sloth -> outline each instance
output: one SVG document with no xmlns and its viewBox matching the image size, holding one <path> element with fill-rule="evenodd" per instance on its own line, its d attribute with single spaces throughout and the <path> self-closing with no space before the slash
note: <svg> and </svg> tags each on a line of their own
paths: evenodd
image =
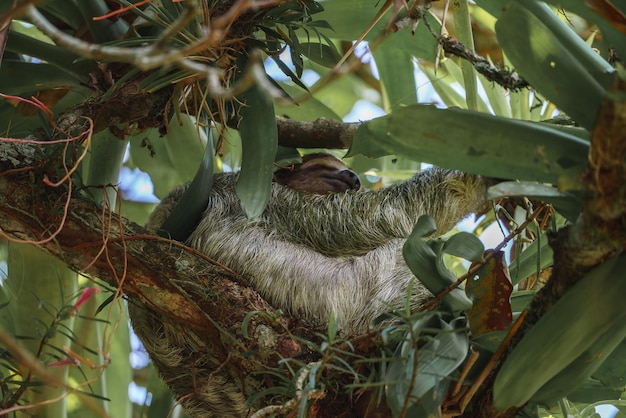
<svg viewBox="0 0 626 418">
<path fill-rule="evenodd" d="M 411 283 L 415 277 L 403 260 L 402 246 L 420 215 L 429 214 L 437 223 L 436 235 L 443 234 L 468 214 L 486 209 L 486 181 L 478 176 L 436 168 L 420 172 L 408 180 L 377 191 L 361 191 L 358 176 L 335 157 L 325 154 L 304 156 L 302 164 L 276 171 L 270 200 L 263 214 L 257 219 L 246 219 L 235 191 L 236 174 L 219 174 L 215 176 L 207 209 L 185 243 L 236 272 L 242 283 L 254 289 L 268 302 L 315 331 L 323 331 L 331 318 L 335 317 L 338 334 L 347 337 L 367 332 L 373 320 L 394 306 L 403 306 Z M 254 410 L 248 397 L 267 391 L 272 379 L 263 373 L 241 374 L 237 361 L 212 347 L 201 332 L 187 329 L 136 298 L 129 301 L 129 312 L 135 331 L 142 341 L 160 375 L 189 415 L 195 418 L 232 418 L 249 416 Z M 187 186 L 181 186 L 165 197 L 149 218 L 147 228 L 156 233 L 174 208 Z M 417 307 L 433 296 L 419 281 L 415 281 L 410 298 L 411 307 Z M 252 343 L 252 350 L 274 350 L 273 345 L 263 349 L 262 338 Z"/>
<path fill-rule="evenodd" d="M 276 171 L 270 202 L 259 219 L 246 219 L 234 190 L 237 174 L 228 173 L 216 175 L 207 208 L 198 225 L 185 243 L 234 271 L 272 305 L 319 328 L 325 327 L 331 317 L 335 317 L 340 335 L 353 335 L 366 332 L 373 320 L 394 306 L 402 306 L 407 297 L 409 284 L 414 276 L 405 263 L 402 254 L 402 246 L 420 215 L 427 214 L 434 218 L 438 228 L 435 235 L 443 234 L 470 213 L 482 211 L 486 205 L 486 184 L 481 177 L 450 170 L 435 168 L 421 172 L 408 180 L 377 191 L 361 191 L 358 176 L 338 159 L 328 154 L 314 154 L 305 156 L 301 165 Z M 177 203 L 187 186 L 182 186 L 171 192 L 152 213 L 147 225 L 148 229 L 157 231 Z M 417 307 L 433 296 L 418 280 L 410 296 L 411 306 Z"/>
</svg>

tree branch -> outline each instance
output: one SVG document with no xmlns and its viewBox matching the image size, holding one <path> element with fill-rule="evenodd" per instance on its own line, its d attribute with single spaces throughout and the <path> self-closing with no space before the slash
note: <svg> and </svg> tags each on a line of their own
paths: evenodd
<svg viewBox="0 0 626 418">
<path fill-rule="evenodd" d="M 345 123 L 336 120 L 321 118 L 313 122 L 297 121 L 281 117 L 277 117 L 278 133 L 279 145 L 291 148 L 316 148 L 345 149 L 349 148 L 356 132 L 361 123 Z"/>
<path fill-rule="evenodd" d="M 243 390 L 248 396 L 265 391 L 274 385 L 273 380 L 261 372 L 269 370 L 288 372 L 278 364 L 281 359 L 292 358 L 305 362 L 316 361 L 319 357 L 298 340 L 319 341 L 320 337 L 302 320 L 279 314 L 252 289 L 238 283 L 236 274 L 180 243 L 151 235 L 143 228 L 97 205 L 65 183 L 56 188 L 48 185 L 59 164 L 58 154 L 48 147 L 41 147 L 25 142 L 0 142 L 0 232 L 11 241 L 34 243 L 75 270 L 86 274 L 124 292 L 128 297 L 134 325 L 145 343 L 157 339 L 156 345 L 146 346 L 162 377 L 168 384 L 177 398 L 190 410 L 202 410 L 206 394 L 203 388 L 240 388 L 219 394 L 224 396 Z M 348 410 L 354 407 L 350 398 L 330 396 L 317 402 L 329 411 Z M 173 332 L 181 343 L 179 347 L 159 347 Z M 171 356 L 182 360 L 173 367 L 168 360 Z M 373 350 L 376 344 L 369 344 L 366 349 Z M 66 203 L 66 210 L 59 210 Z"/>
<path fill-rule="evenodd" d="M 48 187 L 43 180 L 53 171 L 53 162 L 36 160 L 43 154 L 42 148 L 32 145 L 0 142 L 0 225 L 3 234 L 12 241 L 37 242 L 50 237 L 50 232 L 63 225 L 54 239 L 38 245 L 73 269 L 99 279 L 114 288 L 119 288 L 134 301 L 140 301 L 170 320 L 202 333 L 216 344 L 225 330 L 241 334 L 241 323 L 249 311 L 263 311 L 273 315 L 275 310 L 253 290 L 237 283 L 237 277 L 235 273 L 212 262 L 198 252 L 179 243 L 151 235 L 142 227 L 96 205 L 90 200 L 67 186 Z M 284 317 L 273 326 L 276 332 L 284 333 L 290 322 Z M 66 202 L 68 192 L 72 193 L 66 216 L 59 209 L 59 202 Z"/>
</svg>

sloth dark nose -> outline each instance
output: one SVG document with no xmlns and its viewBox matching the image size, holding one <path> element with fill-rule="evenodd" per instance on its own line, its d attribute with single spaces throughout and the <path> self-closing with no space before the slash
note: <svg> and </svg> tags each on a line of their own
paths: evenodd
<svg viewBox="0 0 626 418">
<path fill-rule="evenodd" d="M 348 184 L 350 189 L 354 190 L 358 190 L 361 188 L 361 184 L 360 180 L 358 176 L 354 171 L 347 169 L 339 171 L 339 177 Z"/>
</svg>

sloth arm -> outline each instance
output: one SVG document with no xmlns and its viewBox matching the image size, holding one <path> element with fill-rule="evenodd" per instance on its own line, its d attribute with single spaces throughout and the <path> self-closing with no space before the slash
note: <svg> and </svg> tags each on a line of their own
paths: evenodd
<svg viewBox="0 0 626 418">
<path fill-rule="evenodd" d="M 388 242 L 393 238 L 407 238 L 420 215 L 428 214 L 434 218 L 438 228 L 435 235 L 440 235 L 453 228 L 456 223 L 471 213 L 476 213 L 486 209 L 486 186 L 483 178 L 455 171 L 433 168 L 418 173 L 408 180 L 377 191 L 361 191 L 322 195 L 302 194 L 278 185 L 274 186 L 274 194 L 263 217 L 280 239 L 303 244 L 324 254 L 334 256 L 361 255 Z"/>
<path fill-rule="evenodd" d="M 274 238 L 306 246 L 328 256 L 357 256 L 362 255 L 394 239 L 408 237 L 419 217 L 427 213 L 434 218 L 438 229 L 434 235 L 440 235 L 448 231 L 459 221 L 471 213 L 482 212 L 487 206 L 485 181 L 481 177 L 444 169 L 433 168 L 418 173 L 410 179 L 377 191 L 359 191 L 322 195 L 304 194 L 274 183 L 271 199 L 260 220 L 243 222 L 247 226 L 254 225 L 268 230 Z M 216 222 L 228 218 L 244 219 L 235 190 L 236 174 L 221 174 L 215 176 L 213 189 L 203 218 L 209 218 Z M 156 230 L 165 220 L 188 186 L 182 186 L 171 192 L 152 213 L 147 225 L 149 229 Z"/>
</svg>

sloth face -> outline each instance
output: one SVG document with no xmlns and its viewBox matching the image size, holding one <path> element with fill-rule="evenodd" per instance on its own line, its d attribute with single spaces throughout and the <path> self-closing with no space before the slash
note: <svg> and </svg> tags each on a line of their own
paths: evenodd
<svg viewBox="0 0 626 418">
<path fill-rule="evenodd" d="M 341 160 L 329 154 L 318 153 L 320 154 L 310 154 L 303 157 L 303 162 L 291 168 L 281 168 L 274 173 L 274 182 L 279 183 L 299 192 L 314 194 L 328 194 L 345 192 L 351 190 L 360 190 L 361 184 L 358 175 L 347 167 Z"/>
</svg>

